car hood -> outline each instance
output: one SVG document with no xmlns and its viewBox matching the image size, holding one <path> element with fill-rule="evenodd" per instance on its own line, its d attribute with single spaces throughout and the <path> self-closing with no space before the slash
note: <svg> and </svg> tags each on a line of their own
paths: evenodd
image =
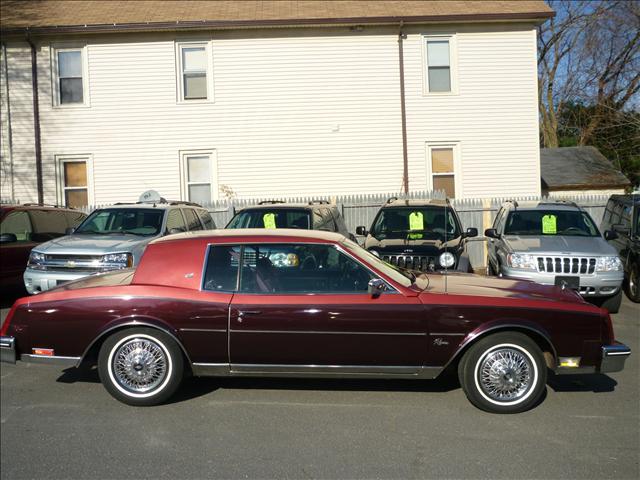
<svg viewBox="0 0 640 480">
<path fill-rule="evenodd" d="M 96 235 L 72 234 L 52 240 L 37 246 L 35 250 L 42 253 L 53 254 L 61 254 L 96 255 L 119 252 L 130 252 L 147 244 L 156 237 L 144 237 L 130 234 L 120 235 Z"/>
<path fill-rule="evenodd" d="M 509 249 L 514 252 L 523 253 L 544 253 L 574 255 L 596 256 L 605 255 L 616 255 L 616 250 L 601 237 L 558 236 L 529 236 L 505 235 L 503 238 Z"/>
<path fill-rule="evenodd" d="M 516 298 L 523 299 L 557 301 L 575 303 L 584 303 L 583 299 L 575 292 L 571 290 L 564 290 L 559 287 L 543 285 L 528 281 L 494 277 L 489 277 L 464 273 L 450 272 L 446 274 L 433 273 L 421 275 L 415 285 L 424 287 L 428 281 L 428 285 L 422 293 L 424 295 L 431 293 L 444 293 L 458 295 L 467 295 L 500 298 Z"/>
</svg>

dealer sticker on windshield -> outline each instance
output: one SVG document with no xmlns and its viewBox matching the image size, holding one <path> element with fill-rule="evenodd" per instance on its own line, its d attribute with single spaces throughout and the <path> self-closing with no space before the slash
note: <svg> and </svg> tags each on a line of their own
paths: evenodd
<svg viewBox="0 0 640 480">
<path fill-rule="evenodd" d="M 557 234 L 557 216 L 549 214 L 542 217 L 542 234 Z"/>
<path fill-rule="evenodd" d="M 422 212 L 411 212 L 409 216 L 409 230 L 424 230 L 424 218 Z"/>
<path fill-rule="evenodd" d="M 275 214 L 273 213 L 267 213 L 262 216 L 264 217 L 263 218 L 264 228 L 269 229 L 277 229 L 276 225 Z"/>
</svg>

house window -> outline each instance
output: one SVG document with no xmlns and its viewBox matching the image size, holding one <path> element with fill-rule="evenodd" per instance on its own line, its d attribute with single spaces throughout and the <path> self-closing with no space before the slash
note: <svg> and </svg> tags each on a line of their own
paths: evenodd
<svg viewBox="0 0 640 480">
<path fill-rule="evenodd" d="M 90 192 L 88 166 L 88 159 L 85 157 L 64 157 L 58 159 L 59 175 L 58 181 L 60 193 L 59 201 L 67 207 L 84 207 L 89 205 Z"/>
<path fill-rule="evenodd" d="M 458 149 L 456 145 L 439 145 L 429 145 L 427 149 L 428 159 L 428 172 L 431 182 L 431 189 L 439 191 L 445 191 L 447 198 L 455 198 L 457 193 L 456 188 L 459 179 L 455 177 L 458 170 L 457 165 Z"/>
<path fill-rule="evenodd" d="M 212 100 L 212 89 L 210 85 L 212 76 L 212 68 L 210 47 L 208 42 L 202 43 L 181 43 L 177 45 L 177 52 L 179 72 L 178 87 L 180 101 L 187 102 L 198 100 Z"/>
<path fill-rule="evenodd" d="M 453 52 L 455 46 L 453 40 L 452 36 L 425 37 L 426 69 L 426 91 L 429 93 L 451 93 L 455 90 L 453 70 L 452 66 Z"/>
<path fill-rule="evenodd" d="M 85 48 L 57 48 L 53 50 L 53 65 L 55 100 L 56 104 L 60 106 L 71 105 L 83 105 L 87 104 L 86 79 L 86 71 Z"/>
<path fill-rule="evenodd" d="M 199 152 L 183 153 L 182 159 L 183 190 L 188 201 L 197 203 L 201 205 L 207 205 L 217 198 L 217 171 L 215 157 L 215 152 Z"/>
</svg>

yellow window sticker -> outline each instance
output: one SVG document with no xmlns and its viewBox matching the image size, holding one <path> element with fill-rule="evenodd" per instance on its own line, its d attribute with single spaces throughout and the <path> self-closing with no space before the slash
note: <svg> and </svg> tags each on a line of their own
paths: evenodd
<svg viewBox="0 0 640 480">
<path fill-rule="evenodd" d="M 424 230 L 424 218 L 422 212 L 416 211 L 418 212 L 411 212 L 409 216 L 409 230 Z"/>
<path fill-rule="evenodd" d="M 542 234 L 557 234 L 557 216 L 549 214 L 542 217 Z"/>
<path fill-rule="evenodd" d="M 263 218 L 264 228 L 269 229 L 276 229 L 276 223 L 275 214 L 273 213 L 267 213 L 262 216 L 264 217 Z"/>
</svg>

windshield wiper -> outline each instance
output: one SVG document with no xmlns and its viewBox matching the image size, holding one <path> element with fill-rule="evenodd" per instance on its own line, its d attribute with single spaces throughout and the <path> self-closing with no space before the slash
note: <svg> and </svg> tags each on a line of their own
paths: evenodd
<svg viewBox="0 0 640 480">
<path fill-rule="evenodd" d="M 122 230 L 124 231 L 117 232 L 115 233 L 130 234 L 131 234 L 139 236 L 146 236 L 151 234 L 146 234 L 132 231 L 128 230 Z"/>
</svg>

